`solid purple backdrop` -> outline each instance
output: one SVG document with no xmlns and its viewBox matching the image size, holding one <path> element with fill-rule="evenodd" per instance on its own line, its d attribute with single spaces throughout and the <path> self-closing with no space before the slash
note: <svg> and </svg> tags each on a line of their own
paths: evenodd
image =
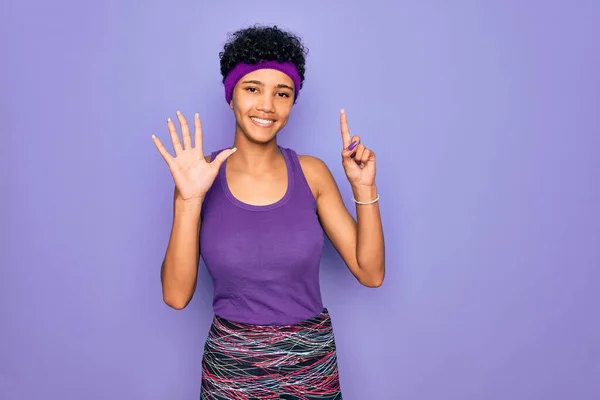
<svg viewBox="0 0 600 400">
<path fill-rule="evenodd" d="M 495 400 L 600 399 L 600 189 L 599 5 L 592 1 L 411 1 L 328 2 L 238 1 L 6 1 L 0 4 L 0 104 L 2 127 L 2 241 L 0 279 L 0 398 L 8 400 L 59 399 L 197 399 L 203 346 L 211 318 L 211 285 L 203 265 L 195 298 L 185 311 L 176 312 L 163 305 L 158 274 L 171 225 L 172 179 L 150 140 L 154 132 L 167 142 L 166 118 L 179 109 L 190 117 L 197 111 L 203 117 L 206 151 L 232 144 L 233 120 L 224 99 L 217 57 L 227 32 L 255 22 L 276 23 L 302 34 L 310 49 L 305 87 L 279 143 L 327 161 L 350 208 L 350 192 L 340 164 L 339 109 L 347 108 L 350 126 L 378 155 L 378 178 L 387 244 L 387 280 L 378 291 L 360 287 L 328 244 L 323 261 L 322 290 L 336 329 L 344 399 Z"/>
</svg>

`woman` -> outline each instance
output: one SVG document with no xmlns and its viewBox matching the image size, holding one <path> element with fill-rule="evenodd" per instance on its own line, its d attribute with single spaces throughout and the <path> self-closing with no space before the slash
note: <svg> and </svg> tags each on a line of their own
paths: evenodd
<svg viewBox="0 0 600 400">
<path fill-rule="evenodd" d="M 233 147 L 203 155 L 201 123 L 197 113 L 194 118 L 194 144 L 186 118 L 177 111 L 182 137 L 181 143 L 173 121 L 167 120 L 175 155 L 171 155 L 154 135 L 154 143 L 170 168 L 175 184 L 173 225 L 161 272 L 164 302 L 176 309 L 183 309 L 191 300 L 195 290 L 200 253 L 214 283 L 214 317 L 204 349 L 201 399 L 341 399 L 335 344 L 329 313 L 322 303 L 319 282 L 319 268 L 325 233 L 359 282 L 368 287 L 380 287 L 384 278 L 384 244 L 375 179 L 375 154 L 362 143 L 359 137 L 350 135 L 345 113 L 341 112 L 342 163 L 353 193 L 358 222 L 347 212 L 331 172 L 321 160 L 277 145 L 277 135 L 285 126 L 304 82 L 306 49 L 299 38 L 276 27 L 256 26 L 235 32 L 219 55 L 226 100 L 236 119 Z"/>
</svg>

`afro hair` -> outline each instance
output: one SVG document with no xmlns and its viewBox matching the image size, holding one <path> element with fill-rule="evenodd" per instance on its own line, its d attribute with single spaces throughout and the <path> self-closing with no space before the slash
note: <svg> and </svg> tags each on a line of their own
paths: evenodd
<svg viewBox="0 0 600 400">
<path fill-rule="evenodd" d="M 300 89 L 304 81 L 306 57 L 308 50 L 302 42 L 301 38 L 290 32 L 282 30 L 276 26 L 264 26 L 256 25 L 251 27 L 239 30 L 231 34 L 223 49 L 219 54 L 220 60 L 220 69 L 223 79 L 223 83 L 231 70 L 239 63 L 256 64 L 263 61 L 291 62 L 296 66 L 300 77 Z"/>
</svg>

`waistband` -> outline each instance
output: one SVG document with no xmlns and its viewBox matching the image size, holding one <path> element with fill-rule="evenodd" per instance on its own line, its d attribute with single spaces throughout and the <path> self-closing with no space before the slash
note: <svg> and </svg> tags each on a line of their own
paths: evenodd
<svg viewBox="0 0 600 400">
<path fill-rule="evenodd" d="M 240 329 L 252 331 L 271 331 L 276 330 L 280 331 L 291 330 L 297 330 L 303 328 L 307 328 L 314 329 L 320 326 L 324 328 L 331 326 L 331 318 L 327 308 L 323 308 L 320 313 L 310 318 L 292 324 L 284 325 L 259 325 L 240 322 L 230 320 L 217 315 L 214 316 L 213 321 L 213 325 L 223 325 L 223 324 Z"/>
</svg>

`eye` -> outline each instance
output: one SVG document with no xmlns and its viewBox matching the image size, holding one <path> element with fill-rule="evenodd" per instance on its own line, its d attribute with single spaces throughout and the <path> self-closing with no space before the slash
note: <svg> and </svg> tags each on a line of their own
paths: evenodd
<svg viewBox="0 0 600 400">
<path fill-rule="evenodd" d="M 276 93 L 281 97 L 289 98 L 291 96 L 287 93 L 283 92 L 278 92 L 280 93 Z"/>
<path fill-rule="evenodd" d="M 253 93 L 257 92 L 258 89 L 254 87 L 247 87 L 245 90 L 250 92 Z"/>
</svg>

